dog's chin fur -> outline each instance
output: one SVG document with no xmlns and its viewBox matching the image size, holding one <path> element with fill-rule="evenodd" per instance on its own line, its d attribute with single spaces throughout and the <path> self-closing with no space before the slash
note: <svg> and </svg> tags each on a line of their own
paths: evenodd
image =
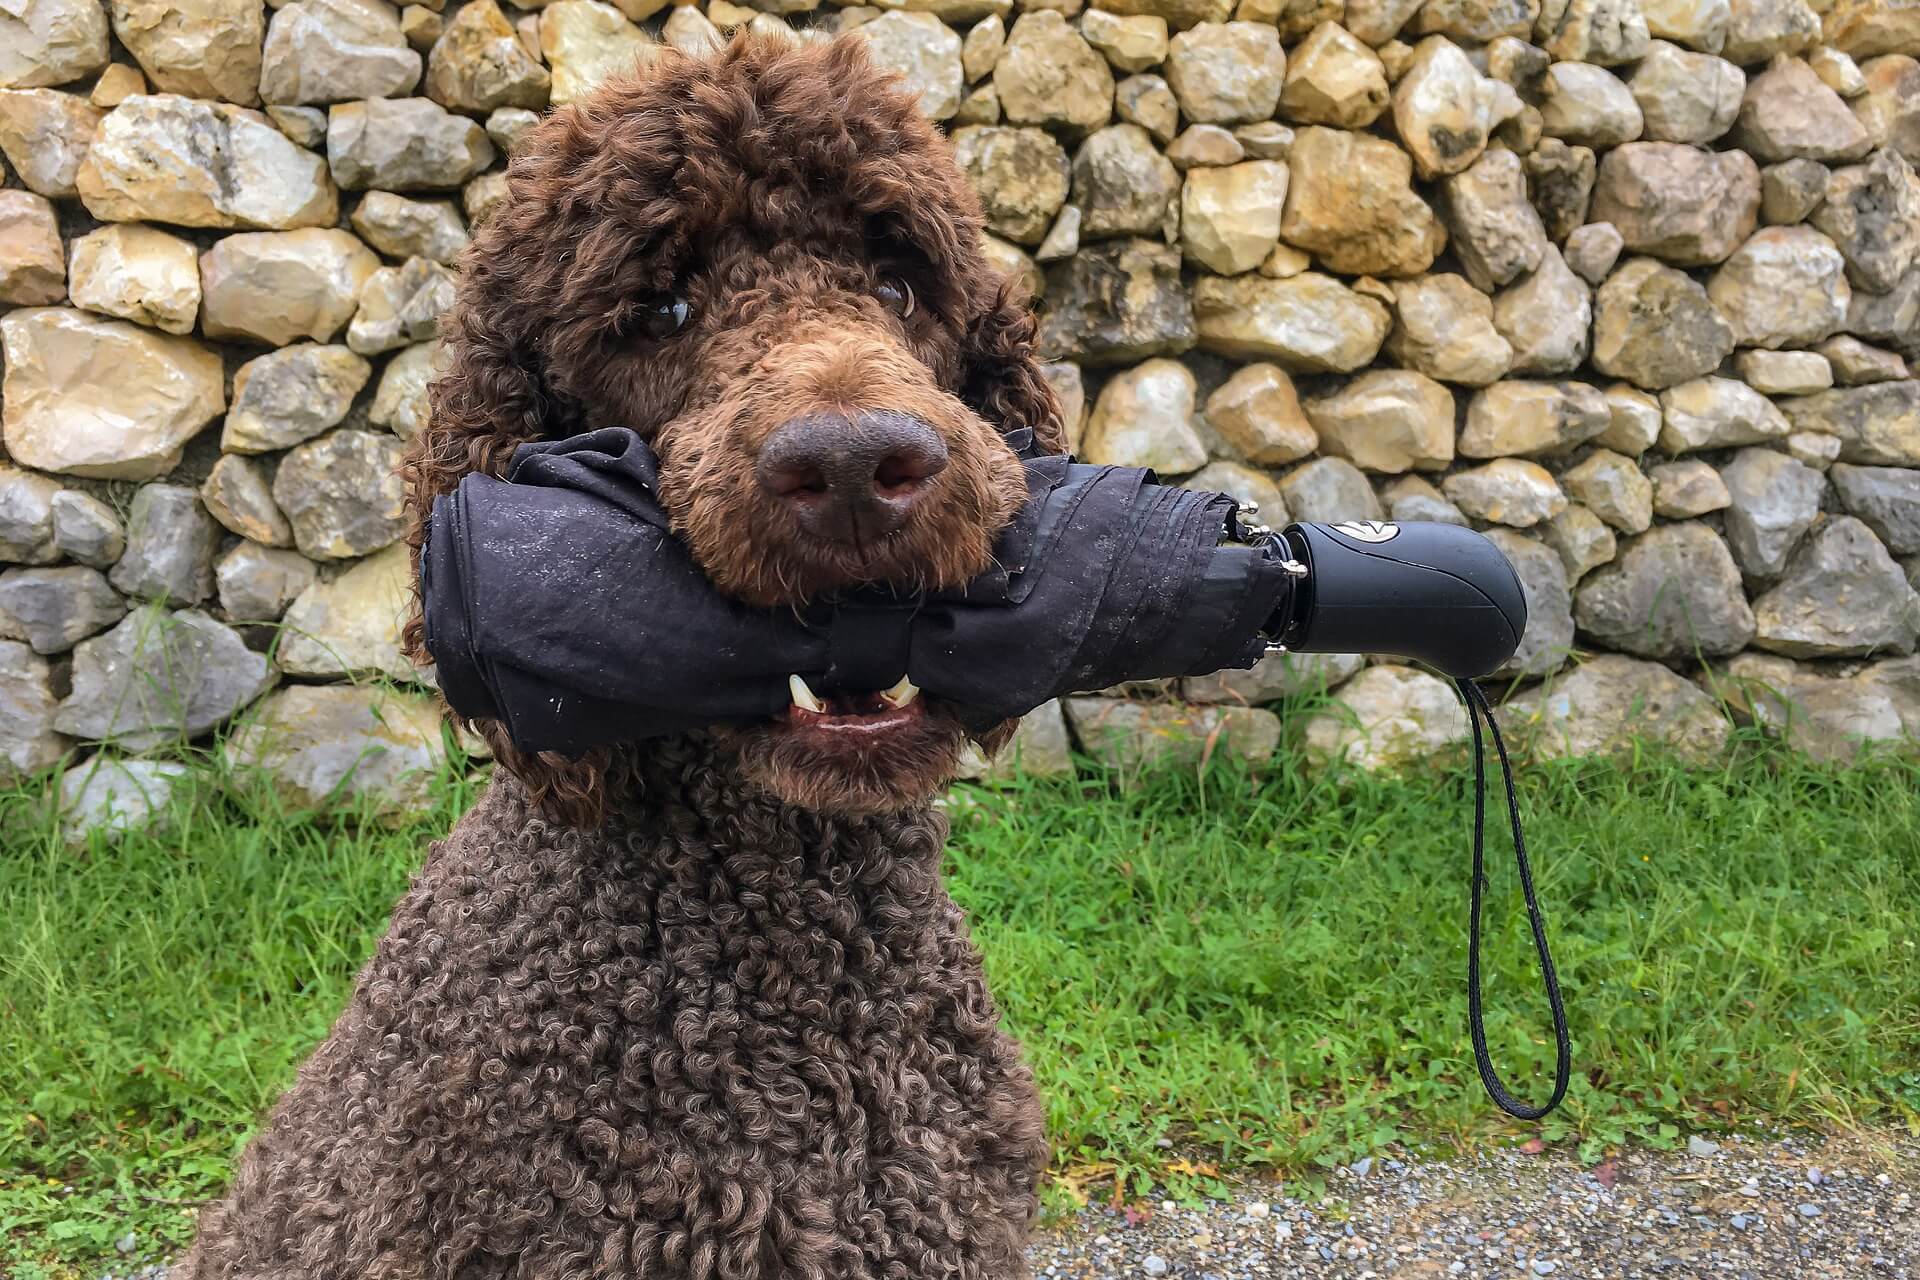
<svg viewBox="0 0 1920 1280">
<path fill-rule="evenodd" d="M 838 749 L 780 724 L 714 731 L 743 779 L 795 808 L 832 816 L 861 817 L 925 808 L 959 774 L 970 740 L 987 755 L 995 754 L 1011 737 L 1018 722 L 1006 721 L 981 734 L 969 734 L 953 711 L 935 701 L 926 714 L 902 732 L 891 733 L 883 743 Z"/>
</svg>

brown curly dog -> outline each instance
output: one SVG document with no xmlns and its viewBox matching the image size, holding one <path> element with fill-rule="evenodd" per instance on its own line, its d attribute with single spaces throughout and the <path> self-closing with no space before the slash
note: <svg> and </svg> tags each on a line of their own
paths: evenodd
<svg viewBox="0 0 1920 1280">
<path fill-rule="evenodd" d="M 1009 1280 L 1019 1276 L 1045 1148 L 1035 1086 L 990 997 L 964 921 L 938 878 L 946 821 L 929 805 L 966 743 L 953 710 L 902 687 L 801 706 L 760 727 L 656 741 L 578 761 L 516 753 L 495 725 L 479 724 L 500 762 L 485 796 L 431 852 L 338 1022 L 239 1162 L 230 1197 L 210 1212 L 175 1280 L 219 1277 L 792 1280 Z M 749 602 L 783 606 L 853 582 L 960 583 L 986 567 L 992 536 L 1025 496 L 1011 438 L 1059 448 L 1058 411 L 1031 353 L 1030 315 L 980 255 L 980 215 L 942 140 L 853 38 L 803 45 L 744 38 L 706 60 L 663 53 L 640 73 L 552 114 L 511 163 L 507 204 L 477 233 L 445 339 L 451 362 L 407 465 L 416 520 L 468 471 L 498 471 L 518 442 L 620 423 L 648 433 L 662 461 L 663 495 L 684 537 L 719 588 Z"/>
</svg>

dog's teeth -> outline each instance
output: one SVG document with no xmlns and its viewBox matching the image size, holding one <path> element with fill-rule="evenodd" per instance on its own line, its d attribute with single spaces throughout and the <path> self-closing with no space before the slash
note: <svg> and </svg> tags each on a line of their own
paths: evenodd
<svg viewBox="0 0 1920 1280">
<path fill-rule="evenodd" d="M 904 674 L 897 684 L 882 692 L 880 696 L 887 702 L 897 708 L 901 708 L 912 703 L 920 695 L 920 689 L 909 680 Z"/>
<path fill-rule="evenodd" d="M 790 674 L 789 681 L 790 696 L 793 705 L 810 712 L 821 713 L 826 709 L 824 705 L 798 673 Z"/>
</svg>

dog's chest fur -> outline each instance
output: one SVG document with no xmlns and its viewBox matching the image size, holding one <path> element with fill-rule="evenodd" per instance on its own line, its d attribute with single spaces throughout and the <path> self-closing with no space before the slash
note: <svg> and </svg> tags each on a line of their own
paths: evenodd
<svg viewBox="0 0 1920 1280">
<path fill-rule="evenodd" d="M 598 832 L 555 830 L 530 815 L 516 784 L 503 777 L 431 855 L 335 1028 L 242 1161 L 230 1200 L 210 1218 L 186 1275 L 312 1275 L 350 1258 L 358 1276 L 699 1277 L 704 1280 L 1017 1278 L 1043 1149 L 1038 1101 L 1016 1046 L 1002 1034 L 962 918 L 937 878 L 944 822 L 934 815 L 840 823 L 781 809 L 701 761 L 653 775 L 644 802 Z"/>
</svg>

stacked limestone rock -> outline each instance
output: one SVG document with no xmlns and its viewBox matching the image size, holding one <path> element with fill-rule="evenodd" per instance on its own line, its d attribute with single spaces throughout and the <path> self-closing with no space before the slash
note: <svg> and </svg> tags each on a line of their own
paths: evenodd
<svg viewBox="0 0 1920 1280">
<path fill-rule="evenodd" d="M 1636 726 L 1708 751 L 1726 734 L 1714 690 L 1773 689 L 1735 699 L 1747 716 L 1813 724 L 1807 743 L 1828 753 L 1920 730 L 1920 595 L 1920 386 L 1906 364 L 1920 349 L 1920 0 L 1492 0 L 1106 0 L 910 0 L 892 7 L 562 0 L 521 10 L 486 0 L 393 7 L 382 0 L 16 0 L 0 10 L 0 336 L 5 358 L 0 550 L 0 776 L 25 774 L 94 744 L 159 754 L 249 714 L 235 747 L 311 802 L 340 783 L 406 804 L 403 776 L 441 748 L 427 696 L 369 688 L 371 678 L 417 682 L 395 645 L 406 577 L 395 461 L 423 418 L 437 325 L 468 230 L 500 199 L 504 157 L 541 108 L 573 98 L 659 45 L 709 47 L 730 28 L 862 33 L 944 123 L 989 212 L 992 254 L 1044 298 L 1043 340 L 1081 453 L 1257 500 L 1269 519 L 1441 518 L 1493 529 L 1523 571 L 1536 620 L 1515 674 L 1552 674 L 1576 647 L 1616 651 L 1521 701 L 1566 749 L 1594 750 Z M 1257 704 L 1331 681 L 1373 736 L 1316 721 L 1316 744 L 1369 762 L 1425 753 L 1462 731 L 1444 687 L 1407 669 L 1327 660 L 1185 683 L 1182 702 L 1074 700 L 1067 710 L 1084 747 L 1124 757 L 1197 741 L 1268 753 L 1278 726 Z M 1036 759 L 1064 751 L 1066 724 L 1052 708 L 1027 738 Z M 132 777 L 165 785 L 168 769 L 72 775 L 70 792 Z"/>
<path fill-rule="evenodd" d="M 1639 732 L 1704 756 L 1726 741 L 1722 700 L 1828 756 L 1920 734 L 1920 595 L 1920 389 L 1904 360 L 1920 354 L 1920 185 L 1920 5 L 1747 0 L 1374 0 L 1100 0 L 1086 13 L 981 17 L 962 42 L 962 89 L 922 99 L 954 110 L 956 151 L 981 190 L 1003 259 L 1044 293 L 1043 342 L 1072 404 L 1091 404 L 1077 448 L 1091 460 L 1145 465 L 1256 501 L 1270 519 L 1440 518 L 1491 530 L 1525 579 L 1534 621 L 1510 676 L 1553 677 L 1577 648 L 1616 651 L 1517 699 L 1510 716 L 1549 751 L 1592 752 Z M 1122 756 L 1220 736 L 1254 755 L 1271 749 L 1277 726 L 1239 710 L 1327 682 L 1345 706 L 1308 724 L 1309 747 L 1371 765 L 1427 757 L 1464 734 L 1464 718 L 1444 685 L 1407 669 L 1323 658 L 1184 684 L 1185 705 L 1068 701 L 1082 744 Z"/>
</svg>

